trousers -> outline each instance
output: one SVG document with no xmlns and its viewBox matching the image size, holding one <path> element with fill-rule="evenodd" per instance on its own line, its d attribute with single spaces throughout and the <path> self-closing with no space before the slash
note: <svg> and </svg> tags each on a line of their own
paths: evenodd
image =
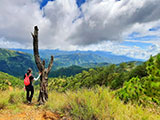
<svg viewBox="0 0 160 120">
<path fill-rule="evenodd" d="M 34 87 L 32 86 L 26 86 L 26 92 L 27 90 L 26 97 L 27 101 L 31 102 L 33 97 L 34 91 Z"/>
</svg>

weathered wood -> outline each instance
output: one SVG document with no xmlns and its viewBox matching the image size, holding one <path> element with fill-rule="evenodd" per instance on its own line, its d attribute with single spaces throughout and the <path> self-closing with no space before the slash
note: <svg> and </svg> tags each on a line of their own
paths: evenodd
<svg viewBox="0 0 160 120">
<path fill-rule="evenodd" d="M 35 26 L 34 29 L 34 33 L 35 34 L 31 33 L 33 38 L 33 42 L 34 56 L 36 64 L 38 68 L 41 73 L 40 82 L 40 90 L 39 94 L 38 101 L 40 104 L 44 104 L 48 99 L 48 89 L 47 91 L 48 85 L 48 75 L 53 65 L 53 56 L 51 56 L 51 58 L 50 62 L 47 69 L 46 67 L 45 69 L 45 61 L 44 59 L 42 63 L 39 55 L 38 46 L 38 32 L 39 30 L 37 26 Z"/>
<path fill-rule="evenodd" d="M 48 71 L 47 72 L 49 73 L 52 67 L 54 58 L 52 55 L 51 58 L 50 62 L 48 66 Z"/>
<path fill-rule="evenodd" d="M 34 33 L 35 34 L 31 33 L 33 38 L 33 43 L 34 55 L 36 64 L 40 72 L 43 72 L 41 71 L 45 68 L 44 67 L 41 62 L 39 55 L 38 46 L 38 28 L 36 25 L 34 28 Z"/>
</svg>

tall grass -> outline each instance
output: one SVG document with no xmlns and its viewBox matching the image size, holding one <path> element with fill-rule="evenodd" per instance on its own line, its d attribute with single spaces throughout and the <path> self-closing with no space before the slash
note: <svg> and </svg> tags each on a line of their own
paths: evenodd
<svg viewBox="0 0 160 120">
<path fill-rule="evenodd" d="M 98 87 L 100 88 L 92 89 L 82 89 L 78 91 L 68 91 L 65 93 L 59 93 L 54 91 L 49 94 L 49 100 L 47 104 L 44 107 L 49 109 L 53 111 L 57 111 L 57 110 L 61 112 L 69 115 L 74 120 L 160 120 L 160 114 L 157 112 L 160 112 L 160 109 L 157 108 L 156 112 L 153 112 L 153 110 L 149 108 L 145 108 L 138 106 L 130 104 L 128 104 L 124 105 L 120 100 L 116 99 L 112 93 L 106 88 Z"/>
<path fill-rule="evenodd" d="M 49 92 L 49 99 L 47 103 L 43 106 L 42 106 L 44 110 L 48 109 L 54 112 L 57 112 L 63 115 L 70 117 L 74 120 L 160 120 L 160 108 L 146 108 L 136 105 L 129 104 L 125 104 L 121 101 L 120 100 L 115 98 L 114 94 L 107 88 L 99 87 L 91 89 L 80 89 L 76 91 L 67 91 L 62 93 L 54 91 Z M 12 108 L 13 109 L 21 109 L 21 104 L 22 106 L 25 100 L 25 94 L 23 90 L 20 90 L 16 89 L 12 91 L 6 91 L 0 92 L 0 109 Z M 37 99 L 36 97 L 38 96 L 38 92 L 36 92 L 33 99 Z M 39 108 L 37 109 L 41 109 L 41 107 Z"/>
<path fill-rule="evenodd" d="M 20 104 L 24 103 L 25 99 L 25 95 L 24 91 L 17 89 L 12 90 L 14 91 L 8 91 L 10 90 L 4 91 L 0 91 L 0 109 L 10 108 L 14 108 L 13 109 L 19 105 L 22 105 Z"/>
</svg>

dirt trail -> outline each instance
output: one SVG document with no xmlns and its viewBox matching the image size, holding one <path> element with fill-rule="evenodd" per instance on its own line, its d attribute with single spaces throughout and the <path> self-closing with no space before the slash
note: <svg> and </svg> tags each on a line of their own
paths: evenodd
<svg viewBox="0 0 160 120">
<path fill-rule="evenodd" d="M 52 111 L 41 110 L 43 109 L 38 109 L 34 106 L 36 105 L 30 105 L 24 104 L 20 107 L 20 111 L 22 112 L 15 113 L 13 113 L 13 110 L 0 110 L 0 120 L 70 120 L 64 117 L 62 118 L 61 119 L 60 115 L 59 115 L 55 113 L 50 112 Z M 22 108 L 22 111 L 21 110 Z"/>
</svg>

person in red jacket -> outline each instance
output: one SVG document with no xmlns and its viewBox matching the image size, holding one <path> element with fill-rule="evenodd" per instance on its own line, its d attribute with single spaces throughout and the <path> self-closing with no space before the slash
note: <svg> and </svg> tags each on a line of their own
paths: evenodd
<svg viewBox="0 0 160 120">
<path fill-rule="evenodd" d="M 27 92 L 26 97 L 26 98 L 29 104 L 30 103 L 32 102 L 32 98 L 34 93 L 34 87 L 32 83 L 34 82 L 32 81 L 37 81 L 39 78 L 41 74 L 40 72 L 39 75 L 37 78 L 34 78 L 32 74 L 30 73 L 32 73 L 32 69 L 30 68 L 26 71 L 28 72 L 24 75 L 24 79 L 28 76 L 29 77 L 29 81 L 30 81 L 29 85 L 25 85 L 25 88 Z M 31 95 L 30 93 L 31 91 Z"/>
</svg>

